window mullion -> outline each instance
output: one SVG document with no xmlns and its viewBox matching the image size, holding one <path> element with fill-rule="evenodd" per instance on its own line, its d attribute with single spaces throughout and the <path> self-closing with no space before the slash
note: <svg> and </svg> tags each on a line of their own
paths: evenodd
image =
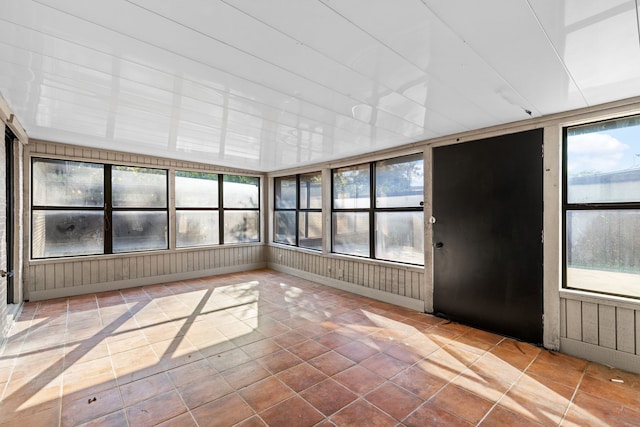
<svg viewBox="0 0 640 427">
<path fill-rule="evenodd" d="M 375 171 L 375 164 L 373 161 L 370 165 L 370 187 L 369 222 L 369 232 L 370 258 L 374 259 L 376 258 L 375 247 L 375 214 L 376 202 Z"/>
<path fill-rule="evenodd" d="M 299 235 L 299 226 L 300 204 L 300 176 L 298 173 L 296 176 L 296 196 L 295 219 L 294 224 L 295 222 L 295 247 L 299 247 L 300 236 Z"/>
<path fill-rule="evenodd" d="M 113 224 L 112 220 L 113 216 L 112 200 L 112 165 L 104 165 L 104 253 L 109 254 L 113 253 L 112 224 Z"/>
<path fill-rule="evenodd" d="M 219 215 L 218 219 L 219 223 L 219 243 L 220 245 L 224 244 L 224 212 L 225 210 L 223 204 L 224 197 L 223 196 L 224 178 L 224 174 L 218 174 L 218 209 Z"/>
</svg>

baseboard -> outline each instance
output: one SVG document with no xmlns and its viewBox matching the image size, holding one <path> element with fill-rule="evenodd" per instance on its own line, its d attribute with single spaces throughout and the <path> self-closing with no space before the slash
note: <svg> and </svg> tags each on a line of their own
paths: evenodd
<svg viewBox="0 0 640 427">
<path fill-rule="evenodd" d="M 568 338 L 560 337 L 560 351 L 567 354 L 620 369 L 640 374 L 640 356 L 594 345 L 575 340 Z"/>
<path fill-rule="evenodd" d="M 273 263 L 269 263 L 268 268 L 315 282 L 335 288 L 395 305 L 407 308 L 421 312 L 425 312 L 425 306 L 424 301 L 411 298 L 361 286 L 355 284 L 334 279 L 304 271 Z"/>
<path fill-rule="evenodd" d="M 248 271 L 265 268 L 267 263 L 261 262 L 219 268 L 172 274 L 119 281 L 107 282 L 49 290 L 37 291 L 29 291 L 27 297 L 29 301 L 38 301 L 101 292 L 137 287 L 184 280 L 188 280 L 211 276 Z"/>
</svg>

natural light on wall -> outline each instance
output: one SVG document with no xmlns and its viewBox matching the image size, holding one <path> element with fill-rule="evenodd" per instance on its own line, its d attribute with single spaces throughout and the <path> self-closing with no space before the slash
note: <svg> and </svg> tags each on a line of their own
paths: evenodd
<svg viewBox="0 0 640 427">
<path fill-rule="evenodd" d="M 640 297 L 640 115 L 567 128 L 565 142 L 565 189 L 564 194 L 566 287 L 625 296 Z"/>
</svg>

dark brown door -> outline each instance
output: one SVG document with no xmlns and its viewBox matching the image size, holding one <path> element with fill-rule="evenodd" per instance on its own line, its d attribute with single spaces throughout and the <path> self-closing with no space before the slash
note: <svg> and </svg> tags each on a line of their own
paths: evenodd
<svg viewBox="0 0 640 427">
<path fill-rule="evenodd" d="M 434 310 L 436 314 L 480 328 L 493 331 L 534 343 L 542 343 L 543 322 L 542 227 L 543 222 L 542 163 L 542 129 L 436 148 L 433 153 L 433 215 L 436 221 L 433 227 L 434 257 Z"/>
</svg>

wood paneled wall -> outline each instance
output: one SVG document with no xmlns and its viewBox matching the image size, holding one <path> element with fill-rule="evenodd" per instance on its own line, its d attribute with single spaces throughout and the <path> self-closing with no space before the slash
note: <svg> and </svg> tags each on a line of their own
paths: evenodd
<svg viewBox="0 0 640 427">
<path fill-rule="evenodd" d="M 97 256 L 77 257 L 27 261 L 24 268 L 25 300 L 39 300 L 158 283 L 266 267 L 265 243 L 225 245 L 203 248 L 173 249 L 162 251 Z M 32 140 L 26 148 L 24 199 L 26 207 L 25 224 L 29 224 L 30 157 L 53 158 L 84 161 L 94 161 L 117 164 L 156 167 L 160 168 L 198 170 L 217 173 L 231 173 L 255 175 L 255 172 L 226 168 L 171 159 L 153 157 Z M 25 242 L 30 245 L 30 227 L 24 229 Z M 25 259 L 29 259 L 29 248 L 25 248 Z M 174 216 L 170 211 L 170 223 Z"/>
<path fill-rule="evenodd" d="M 345 290 L 393 303 L 424 311 L 424 270 L 416 267 L 388 264 L 377 262 L 332 256 L 295 249 L 290 249 L 278 246 L 269 246 L 267 257 L 268 266 L 326 284 L 339 287 Z"/>
<path fill-rule="evenodd" d="M 560 333 L 561 341 L 560 350 L 564 352 L 636 372 L 640 372 L 640 307 L 635 303 L 608 298 L 601 298 L 597 296 L 563 292 L 560 302 Z"/>
<path fill-rule="evenodd" d="M 37 300 L 158 283 L 248 270 L 265 267 L 265 245 L 258 245 L 224 246 L 199 250 L 166 251 L 151 253 L 129 254 L 117 256 L 108 256 L 84 260 L 77 258 L 49 260 L 45 262 L 32 263 L 26 268 L 25 280 L 27 284 L 27 299 Z"/>
</svg>

